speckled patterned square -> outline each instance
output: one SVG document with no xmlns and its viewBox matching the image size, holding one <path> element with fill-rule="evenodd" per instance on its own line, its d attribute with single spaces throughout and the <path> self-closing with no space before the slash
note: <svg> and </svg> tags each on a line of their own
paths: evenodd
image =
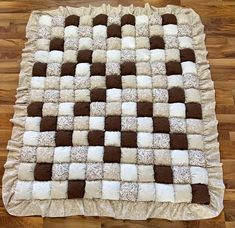
<svg viewBox="0 0 235 228">
<path fill-rule="evenodd" d="M 13 134 L 8 146 L 9 157 L 5 167 L 3 194 L 5 205 L 9 212 L 16 215 L 66 216 L 79 214 L 107 216 L 130 219 L 145 219 L 152 217 L 187 220 L 214 217 L 222 210 L 223 185 L 217 138 L 216 120 L 214 110 L 214 90 L 207 64 L 203 28 L 199 18 L 192 10 L 171 6 L 156 8 L 147 5 L 143 8 L 127 7 L 114 7 L 103 5 L 102 7 L 76 8 L 60 8 L 56 10 L 44 12 L 37 11 L 32 13 L 27 28 L 27 41 L 22 60 L 18 96 L 15 110 Z"/>
</svg>

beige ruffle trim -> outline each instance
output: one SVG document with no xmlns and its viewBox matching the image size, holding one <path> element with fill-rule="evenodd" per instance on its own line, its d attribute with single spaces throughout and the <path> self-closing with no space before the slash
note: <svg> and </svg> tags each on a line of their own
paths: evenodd
<svg viewBox="0 0 235 228">
<path fill-rule="evenodd" d="M 17 91 L 14 117 L 11 121 L 14 125 L 11 139 L 9 140 L 8 147 L 9 152 L 7 161 L 5 165 L 5 171 L 3 179 L 3 202 L 8 212 L 12 215 L 21 216 L 38 215 L 52 217 L 60 217 L 76 215 L 97 216 L 105 216 L 123 219 L 144 220 L 148 218 L 162 218 L 170 220 L 193 220 L 217 217 L 223 208 L 223 200 L 224 188 L 222 170 L 222 165 L 220 162 L 219 145 L 217 139 L 218 134 L 217 129 L 217 122 L 215 114 L 215 96 L 214 85 L 211 79 L 208 62 L 206 57 L 207 53 L 204 41 L 205 38 L 204 29 L 199 16 L 191 9 L 183 8 L 169 5 L 163 8 L 156 8 L 147 4 L 143 8 L 131 6 L 127 7 L 120 6 L 114 7 L 107 5 L 96 7 L 91 6 L 78 8 L 66 7 L 59 7 L 58 9 L 49 11 L 36 11 L 32 12 L 27 26 L 26 35 L 28 40 L 22 54 L 21 70 L 19 77 L 19 85 Z M 70 14 L 85 15 L 85 14 L 96 15 L 100 13 L 108 13 L 113 12 L 124 14 L 129 13 L 136 15 L 143 14 L 149 15 L 154 12 L 161 14 L 170 13 L 187 15 L 190 20 L 192 27 L 194 46 L 198 68 L 198 72 L 200 79 L 200 87 L 202 99 L 202 103 L 204 126 L 204 130 L 203 135 L 205 143 L 205 151 L 208 167 L 209 183 L 208 185 L 211 198 L 211 205 L 203 205 L 183 203 L 134 202 L 120 201 L 78 199 L 74 200 L 41 200 L 19 201 L 14 200 L 14 194 L 17 177 L 17 172 L 20 161 L 20 148 L 22 145 L 22 139 L 27 106 L 29 97 L 29 91 L 32 67 L 34 62 L 35 43 L 37 31 L 37 22 L 40 15 L 48 15 L 53 16 L 58 15 L 62 15 L 66 16 Z"/>
</svg>

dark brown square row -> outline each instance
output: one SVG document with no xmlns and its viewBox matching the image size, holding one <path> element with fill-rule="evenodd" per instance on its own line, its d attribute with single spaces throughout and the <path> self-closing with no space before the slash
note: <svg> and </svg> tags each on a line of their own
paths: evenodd
<svg viewBox="0 0 235 228">
<path fill-rule="evenodd" d="M 172 133 L 174 134 L 170 134 L 170 149 L 173 150 L 178 150 L 176 149 L 183 150 L 187 150 L 188 148 L 188 144 L 187 135 L 183 133 Z"/>
<path fill-rule="evenodd" d="M 116 37 L 121 38 L 121 26 L 119 25 L 113 24 L 107 27 L 107 36 L 108 38 L 112 37 Z"/>
<path fill-rule="evenodd" d="M 167 62 L 166 65 L 166 73 L 168 76 L 171 75 L 181 75 L 182 73 L 182 69 L 181 64 L 180 62 L 170 61 L 171 62 Z"/>
<path fill-rule="evenodd" d="M 56 131 L 57 127 L 57 117 L 53 116 L 44 116 L 46 117 L 42 117 L 40 124 L 40 130 L 41 132 L 46 131 Z"/>
<path fill-rule="evenodd" d="M 104 144 L 104 131 L 96 130 L 92 131 L 89 131 L 88 134 L 88 142 L 90 146 L 103 146 Z"/>
<path fill-rule="evenodd" d="M 203 184 L 193 184 L 191 185 L 192 189 L 192 203 L 203 204 L 209 205 L 210 203 L 210 197 L 209 193 L 208 186 Z"/>
<path fill-rule="evenodd" d="M 153 117 L 153 132 L 156 133 L 169 133 L 170 131 L 169 119 L 165 117 Z"/>
<path fill-rule="evenodd" d="M 94 75 L 105 76 L 106 67 L 104 63 L 100 63 L 99 62 L 95 63 L 92 63 L 90 67 L 90 72 L 91 76 Z"/>
<path fill-rule="evenodd" d="M 121 75 L 136 75 L 136 66 L 134 62 L 126 62 L 122 63 L 120 67 L 121 69 Z"/>
<path fill-rule="evenodd" d="M 189 102 L 191 103 L 186 103 L 186 118 L 201 119 L 202 119 L 202 111 L 201 104 L 194 102 Z"/>
<path fill-rule="evenodd" d="M 108 131 L 120 131 L 121 129 L 121 116 L 109 116 L 105 118 L 105 130 Z"/>
<path fill-rule="evenodd" d="M 42 77 L 46 77 L 47 63 L 35 62 L 37 63 L 34 63 L 32 71 L 32 76 Z"/>
<path fill-rule="evenodd" d="M 51 40 L 50 42 L 50 46 L 49 48 L 51 52 L 53 50 L 64 51 L 64 39 L 59 38 L 55 38 Z"/>
<path fill-rule="evenodd" d="M 73 146 L 72 139 L 73 131 L 63 130 L 59 130 L 61 131 L 58 131 L 57 130 L 55 139 L 56 147 L 61 146 Z"/>
<path fill-rule="evenodd" d="M 128 24 L 133 25 L 135 25 L 135 16 L 131 14 L 126 14 L 122 16 L 121 19 L 121 26 Z"/>
<path fill-rule="evenodd" d="M 92 52 L 93 54 L 92 50 L 79 50 L 78 52 L 77 59 L 77 63 L 84 63 L 84 62 L 88 63 L 92 63 Z"/>
<path fill-rule="evenodd" d="M 92 89 L 91 92 L 90 96 L 91 102 L 106 102 L 106 89 L 98 88 L 96 89 Z"/>
<path fill-rule="evenodd" d="M 100 14 L 96 16 L 93 18 L 93 26 L 100 25 L 105 25 L 106 27 L 107 23 L 108 17 L 106 14 Z"/>
<path fill-rule="evenodd" d="M 43 102 L 33 102 L 29 104 L 27 108 L 27 115 L 31 117 L 41 117 L 42 115 Z"/>
<path fill-rule="evenodd" d="M 36 163 L 36 165 L 34 171 L 34 179 L 37 181 L 50 181 L 52 176 L 52 163 Z"/>
<path fill-rule="evenodd" d="M 126 131 L 122 131 L 121 134 L 121 147 L 137 148 L 137 134 L 136 132 Z"/>
<path fill-rule="evenodd" d="M 184 89 L 178 87 L 174 87 L 168 90 L 168 103 L 174 103 L 178 102 L 183 103 L 185 102 L 185 94 Z"/>
<path fill-rule="evenodd" d="M 172 184 L 173 182 L 173 172 L 171 167 L 170 166 L 166 166 L 154 165 L 154 174 L 155 182 L 160 183 L 168 184 Z"/>
<path fill-rule="evenodd" d="M 173 24 L 177 24 L 177 19 L 175 15 L 171 14 L 166 14 L 162 15 L 162 25 Z"/>
<path fill-rule="evenodd" d="M 164 49 L 165 47 L 165 43 L 162 37 L 160 36 L 154 36 L 150 37 L 150 47 L 151 51 L 153 49 Z"/>
<path fill-rule="evenodd" d="M 85 180 L 69 180 L 68 183 L 68 190 L 67 195 L 68 193 L 68 199 L 83 198 L 85 193 L 85 188 L 86 184 Z"/>
<path fill-rule="evenodd" d="M 76 15 L 71 15 L 65 18 L 65 27 L 72 25 L 77 26 L 79 25 L 80 17 Z"/>
<path fill-rule="evenodd" d="M 103 159 L 104 163 L 120 163 L 121 155 L 121 149 L 119 147 L 115 147 L 109 146 L 104 148 L 104 155 Z"/>
<path fill-rule="evenodd" d="M 107 76 L 106 77 L 106 85 L 107 89 L 115 88 L 122 89 L 122 80 L 121 76 L 117 75 L 109 75 Z"/>
<path fill-rule="evenodd" d="M 187 48 L 185 49 L 181 49 L 180 52 L 180 56 L 181 62 L 190 61 L 195 62 L 195 60 L 196 60 L 194 51 L 191 49 Z"/>
<path fill-rule="evenodd" d="M 76 63 L 66 62 L 68 63 L 63 63 L 61 69 L 61 76 L 67 76 L 65 75 L 73 76 L 75 75 L 76 65 Z"/>
<path fill-rule="evenodd" d="M 90 116 L 90 102 L 78 102 L 74 104 L 74 116 Z"/>
<path fill-rule="evenodd" d="M 152 117 L 153 115 L 153 103 L 149 102 L 138 102 L 137 105 L 137 116 L 140 117 Z"/>
</svg>

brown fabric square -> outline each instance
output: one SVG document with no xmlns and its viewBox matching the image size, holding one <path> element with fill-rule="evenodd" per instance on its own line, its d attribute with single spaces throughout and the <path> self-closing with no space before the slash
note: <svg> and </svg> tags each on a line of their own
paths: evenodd
<svg viewBox="0 0 235 228">
<path fill-rule="evenodd" d="M 179 102 L 184 103 L 185 101 L 185 96 L 184 89 L 176 87 L 174 87 L 168 90 L 168 103 L 174 103 Z"/>
<path fill-rule="evenodd" d="M 75 15 L 71 15 L 65 18 L 65 27 L 68 26 L 72 25 L 76 26 L 80 25 L 79 24 L 80 19 L 79 16 Z"/>
<path fill-rule="evenodd" d="M 121 134 L 121 147 L 137 148 L 137 134 L 136 132 L 126 131 L 122 131 Z"/>
<path fill-rule="evenodd" d="M 100 63 L 98 62 L 96 63 L 92 63 L 91 68 L 90 66 L 90 71 L 91 75 L 99 75 L 104 76 L 105 74 L 105 72 L 106 68 L 104 63 Z"/>
<path fill-rule="evenodd" d="M 137 105 L 137 116 L 140 117 L 152 117 L 153 115 L 153 103 L 149 102 L 138 102 Z"/>
<path fill-rule="evenodd" d="M 85 187 L 86 183 L 85 180 L 69 180 L 68 183 L 68 199 L 83 198 L 85 193 Z"/>
<path fill-rule="evenodd" d="M 136 75 L 136 66 L 134 62 L 125 62 L 121 64 L 121 75 Z"/>
<path fill-rule="evenodd" d="M 150 37 L 150 49 L 163 49 L 165 48 L 165 44 L 163 38 L 160 36 L 154 36 Z"/>
<path fill-rule="evenodd" d="M 121 76 L 117 75 L 108 75 L 110 76 L 106 76 L 106 85 L 107 89 L 113 88 L 117 88 L 122 89 L 122 80 Z"/>
<path fill-rule="evenodd" d="M 181 62 L 190 61 L 195 62 L 195 54 L 193 50 L 188 48 L 180 50 L 180 56 Z"/>
<path fill-rule="evenodd" d="M 188 148 L 188 144 L 187 135 L 182 133 L 172 133 L 174 134 L 170 134 L 170 149 L 173 150 L 178 150 L 176 149 L 183 150 L 187 150 Z"/>
<path fill-rule="evenodd" d="M 93 26 L 100 25 L 107 25 L 107 21 L 108 17 L 106 14 L 101 14 L 97 15 L 97 16 L 93 18 Z"/>
<path fill-rule="evenodd" d="M 166 65 L 166 74 L 169 75 L 180 75 L 182 74 L 182 70 L 181 63 L 173 61 L 169 62 L 167 62 Z"/>
<path fill-rule="evenodd" d="M 64 51 L 64 39 L 59 38 L 55 38 L 51 40 L 50 43 L 50 51 L 55 50 Z"/>
<path fill-rule="evenodd" d="M 159 183 L 172 184 L 173 182 L 173 174 L 172 170 L 170 166 L 162 166 L 154 165 L 154 174 L 155 182 Z"/>
<path fill-rule="evenodd" d="M 127 24 L 134 25 L 135 25 L 135 16 L 131 14 L 126 14 L 122 16 L 121 19 L 121 24 L 122 26 Z"/>
<path fill-rule="evenodd" d="M 105 118 L 105 130 L 108 131 L 120 131 L 121 129 L 121 117 L 119 116 L 109 116 Z"/>
<path fill-rule="evenodd" d="M 57 128 L 57 117 L 53 116 L 46 116 L 42 118 L 41 121 L 40 125 L 40 129 L 41 133 L 43 131 L 55 131 Z"/>
<path fill-rule="evenodd" d="M 175 15 L 171 14 L 166 14 L 162 15 L 162 25 L 173 24 L 177 24 L 177 19 Z"/>
<path fill-rule="evenodd" d="M 104 132 L 100 130 L 95 130 L 93 131 L 89 131 L 88 134 L 88 141 L 90 146 L 103 146 L 104 144 Z"/>
<path fill-rule="evenodd" d="M 41 117 L 42 115 L 43 102 L 33 102 L 29 104 L 27 108 L 27 112 L 28 116 L 33 117 L 37 117 L 37 116 Z"/>
<path fill-rule="evenodd" d="M 103 161 L 106 163 L 120 163 L 121 155 L 121 149 L 119 147 L 115 147 L 109 146 L 110 147 L 105 147 L 104 150 L 104 154 Z"/>
<path fill-rule="evenodd" d="M 47 63 L 36 62 L 33 67 L 32 74 L 32 76 L 41 76 L 46 77 Z"/>
<path fill-rule="evenodd" d="M 88 102 L 78 102 L 74 104 L 74 116 L 90 116 L 90 103 Z"/>
<path fill-rule="evenodd" d="M 92 50 L 79 50 L 78 52 L 77 59 L 77 63 L 82 63 L 86 62 L 88 63 L 92 63 Z"/>
<path fill-rule="evenodd" d="M 68 62 L 63 64 L 62 65 L 61 72 L 61 76 L 63 76 L 67 75 L 74 76 L 75 74 L 76 65 L 77 64 Z"/>
<path fill-rule="evenodd" d="M 56 147 L 61 146 L 70 146 L 74 145 L 72 143 L 72 135 L 73 131 L 61 130 L 59 131 L 57 131 L 56 134 L 56 138 L 55 143 L 56 141 Z"/>
<path fill-rule="evenodd" d="M 189 102 L 191 103 L 186 103 L 186 118 L 202 119 L 202 111 L 201 104 L 194 102 Z"/>
<path fill-rule="evenodd" d="M 98 88 L 96 89 L 92 89 L 91 92 L 90 97 L 91 95 L 90 99 L 91 97 L 91 102 L 106 102 L 106 89 Z"/>
<path fill-rule="evenodd" d="M 203 184 L 193 184 L 191 185 L 192 189 L 192 203 L 203 204 L 208 204 L 206 205 L 210 204 L 210 197 L 209 193 L 208 186 Z"/>
<path fill-rule="evenodd" d="M 36 163 L 36 165 L 34 171 L 34 177 L 35 181 L 50 181 L 52 176 L 52 164 L 50 163 Z"/>
<path fill-rule="evenodd" d="M 119 25 L 113 24 L 107 27 L 107 35 L 108 39 L 110 37 L 116 37 L 121 38 L 121 26 Z"/>
<path fill-rule="evenodd" d="M 153 132 L 156 133 L 169 133 L 170 131 L 169 119 L 165 117 L 154 117 L 153 120 Z"/>
</svg>

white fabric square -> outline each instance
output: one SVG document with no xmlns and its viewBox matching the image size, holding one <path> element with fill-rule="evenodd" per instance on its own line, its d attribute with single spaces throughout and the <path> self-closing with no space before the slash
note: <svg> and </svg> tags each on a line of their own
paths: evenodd
<svg viewBox="0 0 235 228">
<path fill-rule="evenodd" d="M 43 200 L 44 199 L 50 199 L 51 197 L 51 182 L 47 181 L 44 182 L 40 181 L 34 181 L 33 185 L 32 198 L 35 199 Z"/>
<path fill-rule="evenodd" d="M 107 35 L 107 27 L 103 25 L 97 25 L 93 27 L 93 39 L 96 39 L 98 37 L 105 37 L 106 39 Z"/>
<path fill-rule="evenodd" d="M 137 110 L 137 106 L 135 102 L 123 102 L 122 105 L 122 115 L 125 116 L 136 116 Z"/>
<path fill-rule="evenodd" d="M 182 69 L 183 74 L 193 74 L 197 75 L 197 71 L 196 64 L 190 61 L 185 61 L 187 62 L 183 62 L 181 63 Z"/>
<path fill-rule="evenodd" d="M 48 62 L 51 63 L 62 63 L 63 59 L 63 53 L 62 51 L 54 50 L 49 52 L 49 57 Z"/>
<path fill-rule="evenodd" d="M 154 62 L 159 61 L 164 62 L 165 60 L 165 50 L 161 49 L 155 49 L 150 51 L 151 53 L 151 62 Z"/>
<path fill-rule="evenodd" d="M 54 162 L 57 163 L 63 163 L 70 162 L 70 157 L 71 147 L 55 147 L 54 156 Z"/>
<path fill-rule="evenodd" d="M 190 134 L 187 135 L 188 141 L 188 149 L 194 149 L 203 150 L 204 148 L 203 137 L 200 135 L 195 135 L 197 134 L 189 135 Z"/>
<path fill-rule="evenodd" d="M 134 37 L 126 36 L 127 37 L 123 37 L 122 40 L 122 49 L 135 49 L 135 39 Z"/>
<path fill-rule="evenodd" d="M 144 132 L 152 132 L 153 130 L 153 122 L 152 118 L 146 117 L 138 117 L 137 122 L 137 129 L 140 133 L 141 131 Z"/>
<path fill-rule="evenodd" d="M 91 117 L 93 116 L 89 117 L 89 129 L 92 130 L 104 130 L 104 124 L 105 120 L 104 117 Z"/>
<path fill-rule="evenodd" d="M 35 131 L 39 132 L 40 131 L 40 127 L 41 117 L 27 117 L 25 123 L 25 131 Z"/>
<path fill-rule="evenodd" d="M 74 146 L 83 146 L 88 145 L 88 132 L 86 131 L 73 131 L 72 141 Z"/>
<path fill-rule="evenodd" d="M 34 55 L 35 62 L 38 62 L 47 63 L 49 58 L 49 52 L 47 51 L 36 51 Z"/>
<path fill-rule="evenodd" d="M 153 145 L 153 134 L 151 133 L 147 133 L 139 132 L 137 136 L 137 143 L 138 147 L 143 148 L 151 148 Z"/>
<path fill-rule="evenodd" d="M 154 171 L 153 166 L 149 165 L 139 165 L 138 168 L 138 181 L 143 182 L 154 182 Z"/>
<path fill-rule="evenodd" d="M 14 196 L 16 200 L 30 200 L 32 195 L 32 182 L 28 181 L 19 181 L 18 179 L 15 189 L 15 194 Z"/>
<path fill-rule="evenodd" d="M 83 38 L 80 38 L 79 41 L 79 50 L 84 50 L 88 49 L 90 50 L 92 49 L 93 41 L 91 38 L 87 37 Z"/>
<path fill-rule="evenodd" d="M 119 200 L 119 194 L 120 186 L 120 182 L 118 181 L 102 181 L 102 199 L 117 200 Z"/>
<path fill-rule="evenodd" d="M 172 165 L 178 165 L 187 166 L 189 164 L 188 155 L 188 151 L 186 150 L 172 150 L 171 155 L 172 161 Z"/>
<path fill-rule="evenodd" d="M 112 131 L 106 131 L 105 134 L 105 146 L 120 146 L 121 137 L 121 133 L 120 132 Z"/>
<path fill-rule="evenodd" d="M 34 89 L 44 89 L 45 85 L 45 77 L 32 77 L 31 82 L 31 88 Z"/>
<path fill-rule="evenodd" d="M 90 64 L 88 63 L 80 63 L 76 65 L 76 69 L 75 74 L 77 76 L 88 76 L 86 77 L 90 76 Z"/>
<path fill-rule="evenodd" d="M 178 87 L 183 88 L 183 77 L 180 75 L 171 75 L 173 76 L 169 76 L 167 77 L 168 81 L 168 89 L 175 87 Z"/>
<path fill-rule="evenodd" d="M 101 162 L 103 161 L 104 147 L 100 146 L 89 146 L 88 150 L 87 159 L 88 162 Z"/>
<path fill-rule="evenodd" d="M 170 36 L 168 35 L 177 36 L 178 32 L 178 28 L 177 25 L 169 24 L 167 25 L 163 25 L 164 34 L 165 36 L 167 35 Z"/>
<path fill-rule="evenodd" d="M 138 201 L 155 201 L 155 187 L 154 183 L 139 183 L 138 194 Z"/>
<path fill-rule="evenodd" d="M 86 168 L 86 164 L 84 163 L 71 163 L 69 167 L 69 180 L 84 180 L 85 178 Z"/>
<path fill-rule="evenodd" d="M 44 15 L 40 16 L 39 20 L 39 24 L 43 26 L 50 26 L 48 27 L 52 26 L 52 17 L 48 15 Z"/>
<path fill-rule="evenodd" d="M 148 22 L 148 16 L 146 15 L 139 15 L 135 17 L 135 21 L 136 25 L 142 24 L 146 24 L 147 26 Z"/>
<path fill-rule="evenodd" d="M 193 49 L 193 42 L 192 38 L 188 37 L 184 36 L 186 37 L 178 37 L 179 44 L 179 48 L 181 49 L 188 48 Z"/>
<path fill-rule="evenodd" d="M 124 181 L 137 181 L 138 177 L 137 172 L 137 166 L 133 164 L 121 164 L 121 180 Z"/>
<path fill-rule="evenodd" d="M 51 184 L 51 198 L 54 199 L 66 199 L 67 197 L 67 191 L 68 185 L 68 181 L 52 181 Z"/>
<path fill-rule="evenodd" d="M 29 131 L 25 131 L 23 137 L 23 144 L 26 145 L 32 146 L 36 146 L 38 145 L 39 133 L 40 132 Z"/>
<path fill-rule="evenodd" d="M 187 103 L 191 102 L 195 102 L 200 103 L 201 101 L 200 91 L 196 89 L 191 88 L 193 89 L 186 89 L 185 92 L 185 102 Z"/>
<path fill-rule="evenodd" d="M 88 198 L 90 199 L 97 198 L 101 198 L 102 192 L 101 193 L 102 189 L 102 182 L 100 181 L 86 181 L 85 189 L 85 193 L 84 198 Z"/>
<path fill-rule="evenodd" d="M 119 63 L 120 61 L 121 55 L 120 50 L 107 50 L 107 62 L 114 62 Z"/>
<path fill-rule="evenodd" d="M 73 89 L 74 81 L 74 77 L 72 76 L 64 76 L 60 78 L 60 89 Z"/>
<path fill-rule="evenodd" d="M 137 149 L 135 148 L 121 148 L 121 163 L 136 163 L 137 161 Z"/>
<path fill-rule="evenodd" d="M 155 184 L 156 186 L 156 201 L 159 202 L 174 202 L 174 190 L 173 185 L 169 184 Z"/>
<path fill-rule="evenodd" d="M 61 103 L 59 104 L 59 108 L 58 115 L 60 116 L 64 115 L 65 116 L 73 116 L 74 114 L 74 109 L 73 111 L 74 105 L 74 103 L 66 102 L 68 103 Z"/>
<path fill-rule="evenodd" d="M 170 104 L 169 107 L 170 117 L 180 117 L 185 118 L 185 105 L 181 103 L 172 103 L 174 104 Z"/>
<path fill-rule="evenodd" d="M 64 32 L 64 37 L 67 38 L 78 38 L 78 27 L 73 25 L 68 25 L 70 26 L 65 27 Z"/>
<path fill-rule="evenodd" d="M 137 87 L 140 88 L 152 88 L 152 78 L 149 76 L 144 76 L 144 75 L 142 76 L 138 75 L 137 78 Z"/>
<path fill-rule="evenodd" d="M 113 102 L 116 101 L 120 101 L 121 99 L 122 90 L 120 89 L 112 88 L 114 89 L 108 89 L 106 90 L 107 98 L 106 98 L 109 103 L 109 101 Z"/>
<path fill-rule="evenodd" d="M 208 174 L 206 169 L 205 168 L 197 167 L 192 167 L 194 166 L 190 167 L 191 176 L 192 184 L 208 184 Z"/>
<path fill-rule="evenodd" d="M 175 196 L 175 203 L 179 203 L 184 202 L 191 203 L 192 199 L 192 192 L 191 185 L 187 184 L 189 185 L 179 184 L 174 184 Z"/>
<path fill-rule="evenodd" d="M 136 52 L 136 61 L 139 62 L 146 62 L 150 60 L 150 51 L 147 49 L 137 49 Z"/>
<path fill-rule="evenodd" d="M 35 163 L 20 163 L 18 170 L 18 179 L 20 180 L 24 180 L 29 181 L 34 180 L 34 173 Z"/>
</svg>

